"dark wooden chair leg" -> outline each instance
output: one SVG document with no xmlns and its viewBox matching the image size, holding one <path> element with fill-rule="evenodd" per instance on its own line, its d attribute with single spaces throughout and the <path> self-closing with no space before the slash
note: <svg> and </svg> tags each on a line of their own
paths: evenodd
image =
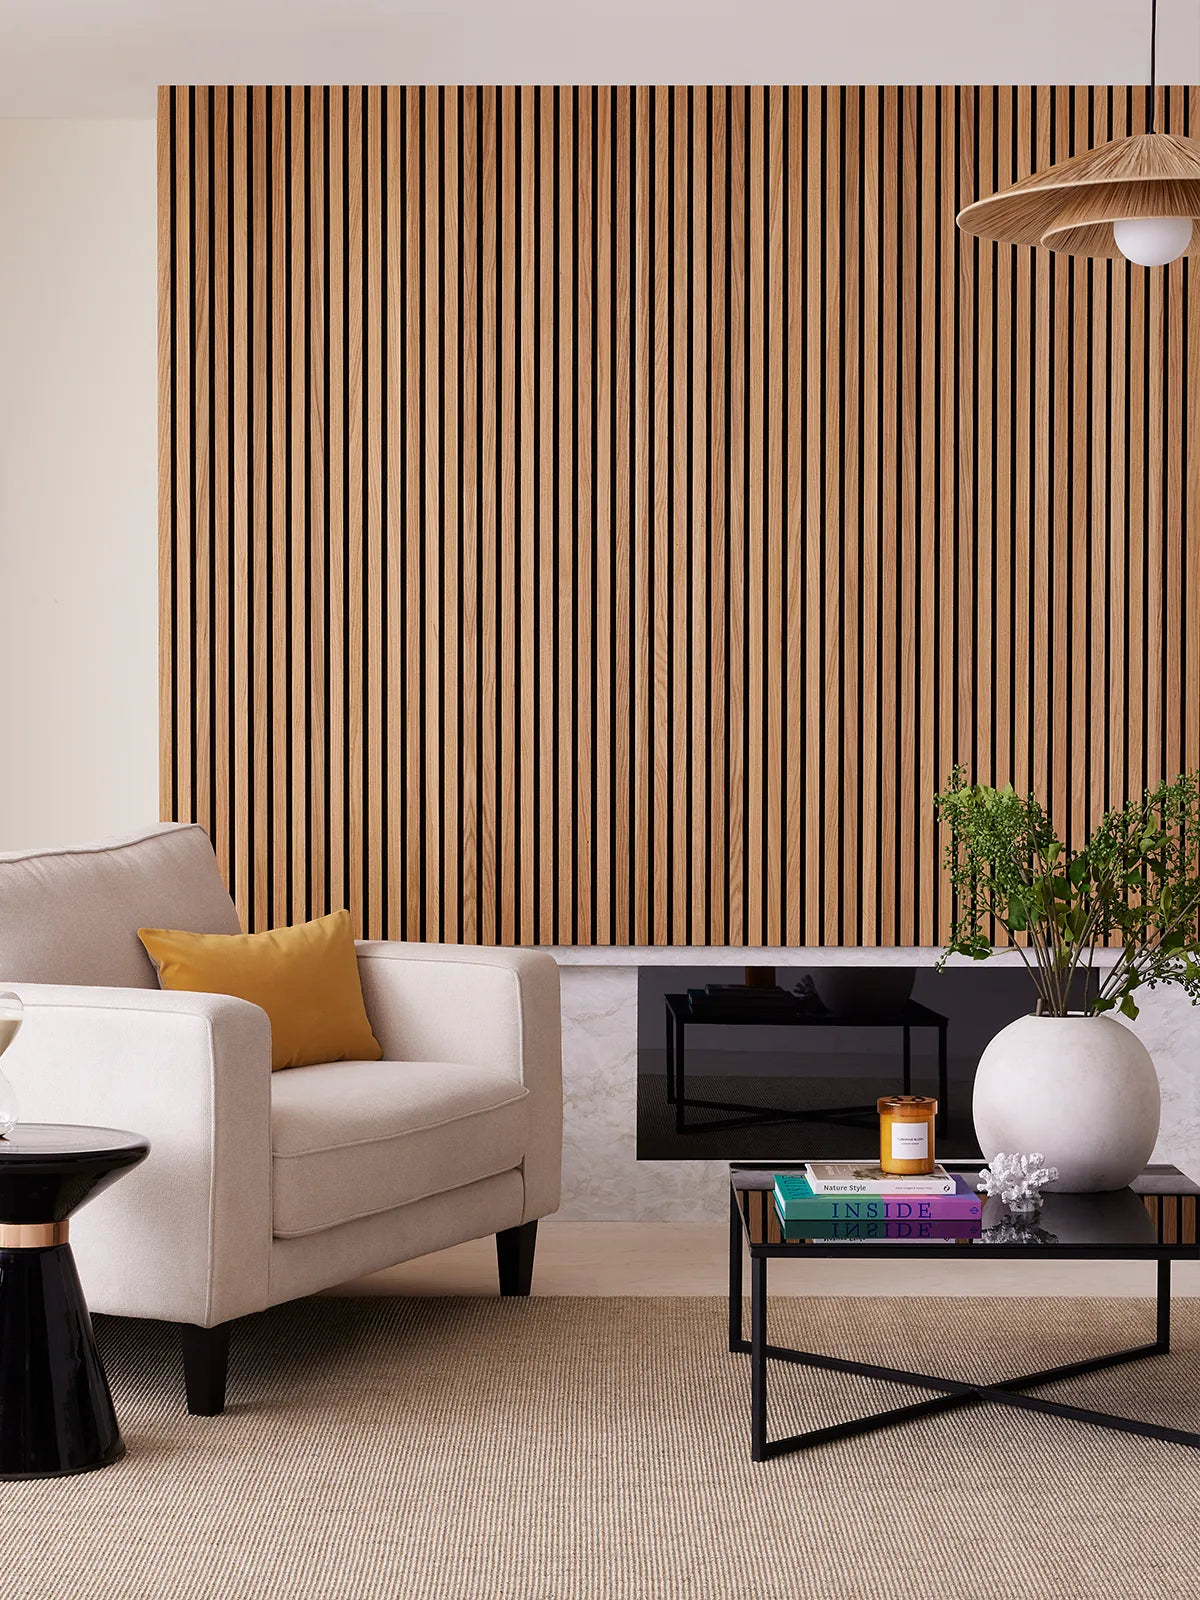
<svg viewBox="0 0 1200 1600">
<path fill-rule="evenodd" d="M 496 1233 L 496 1246 L 500 1295 L 505 1296 L 526 1296 L 530 1295 L 536 1242 L 537 1224 L 536 1220 Z"/>
<path fill-rule="evenodd" d="M 188 1412 L 193 1415 L 211 1416 L 220 1414 L 224 1410 L 230 1337 L 232 1322 L 209 1328 L 187 1324 L 180 1324 Z"/>
</svg>

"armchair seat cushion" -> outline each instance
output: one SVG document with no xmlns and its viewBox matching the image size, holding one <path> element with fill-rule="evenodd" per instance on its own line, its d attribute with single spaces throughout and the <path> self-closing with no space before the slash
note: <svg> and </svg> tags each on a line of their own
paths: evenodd
<svg viewBox="0 0 1200 1600">
<path fill-rule="evenodd" d="M 271 1075 L 271 1115 L 274 1236 L 284 1238 L 308 1235 L 453 1189 L 519 1167 L 526 1152 L 529 1091 L 516 1079 L 493 1070 L 458 1063 L 366 1060 L 314 1065 L 299 1071 Z"/>
</svg>

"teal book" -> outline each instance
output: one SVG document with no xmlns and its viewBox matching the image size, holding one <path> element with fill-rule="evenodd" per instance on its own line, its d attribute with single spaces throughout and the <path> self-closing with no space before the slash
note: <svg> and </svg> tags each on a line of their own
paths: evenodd
<svg viewBox="0 0 1200 1600">
<path fill-rule="evenodd" d="M 982 1199 L 961 1174 L 954 1174 L 955 1190 L 953 1194 L 907 1196 L 898 1194 L 878 1195 L 814 1193 L 806 1177 L 797 1172 L 775 1175 L 774 1194 L 777 1210 L 783 1223 L 815 1221 L 925 1221 L 937 1219 L 979 1219 L 982 1214 Z"/>
</svg>

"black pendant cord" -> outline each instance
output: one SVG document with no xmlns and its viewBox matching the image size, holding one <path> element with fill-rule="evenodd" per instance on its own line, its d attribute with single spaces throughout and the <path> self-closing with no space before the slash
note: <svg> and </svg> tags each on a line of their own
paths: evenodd
<svg viewBox="0 0 1200 1600">
<path fill-rule="evenodd" d="M 1150 71 L 1150 116 L 1149 131 L 1153 134 L 1156 130 L 1156 59 L 1157 37 L 1157 18 L 1158 0 L 1151 0 L 1151 48 Z"/>
</svg>

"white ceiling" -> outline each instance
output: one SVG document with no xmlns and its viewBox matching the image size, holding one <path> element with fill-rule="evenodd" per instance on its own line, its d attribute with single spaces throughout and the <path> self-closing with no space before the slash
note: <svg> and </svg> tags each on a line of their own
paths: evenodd
<svg viewBox="0 0 1200 1600">
<path fill-rule="evenodd" d="M 795 0 L 694 0 L 614 0 L 606 5 L 567 0 L 208 0 L 4 0 L 0 12 L 0 116 L 151 117 L 158 83 L 751 82 L 1027 82 L 1092 83 L 1144 81 L 1148 75 L 1149 0 Z M 1160 81 L 1200 83 L 1200 0 L 1160 0 Z"/>
</svg>

